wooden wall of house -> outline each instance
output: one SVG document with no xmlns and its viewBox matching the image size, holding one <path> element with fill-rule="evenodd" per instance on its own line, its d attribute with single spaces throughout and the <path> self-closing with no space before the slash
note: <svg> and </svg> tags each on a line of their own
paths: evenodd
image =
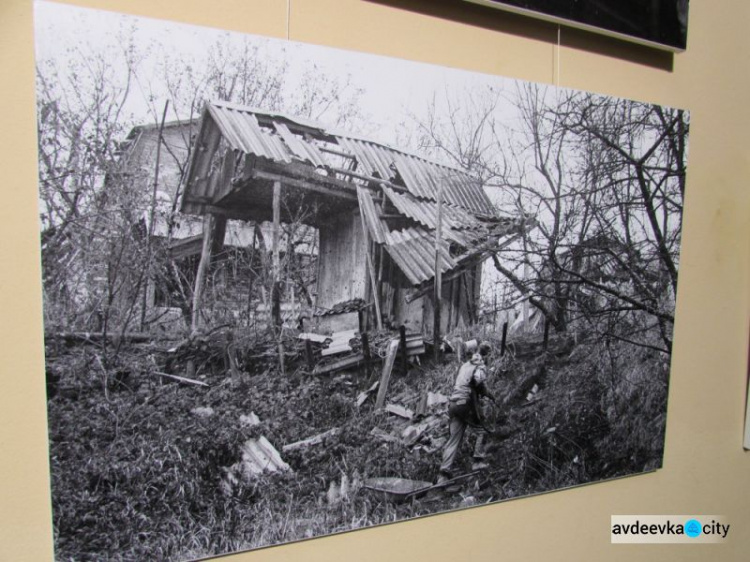
<svg viewBox="0 0 750 562">
<path fill-rule="evenodd" d="M 338 303 L 356 298 L 367 299 L 367 272 L 365 243 L 359 214 L 355 212 L 344 212 L 319 227 L 319 255 L 317 285 L 317 298 L 316 305 L 321 308 L 331 308 Z M 358 319 L 356 314 L 349 314 L 336 317 L 321 317 L 317 329 L 335 331 L 358 328 Z"/>
<path fill-rule="evenodd" d="M 394 306 L 394 314 L 395 324 L 399 326 L 402 325 L 406 326 L 408 332 L 422 332 L 424 328 L 424 302 L 430 298 L 422 297 L 410 303 L 406 303 L 406 297 L 416 290 L 402 287 L 396 290 Z"/>
<path fill-rule="evenodd" d="M 475 323 L 477 319 L 481 281 L 482 264 L 466 271 L 460 276 L 444 284 L 442 288 L 441 327 L 441 334 L 445 334 L 455 329 Z M 431 294 L 413 303 L 422 302 L 422 320 L 423 332 L 427 334 L 433 334 L 434 310 Z"/>
</svg>

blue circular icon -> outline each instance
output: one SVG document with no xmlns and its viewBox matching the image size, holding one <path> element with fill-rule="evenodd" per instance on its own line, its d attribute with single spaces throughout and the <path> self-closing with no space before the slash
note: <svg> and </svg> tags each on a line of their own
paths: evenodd
<svg viewBox="0 0 750 562">
<path fill-rule="evenodd" d="M 702 526 L 701 522 L 695 519 L 691 519 L 686 522 L 684 526 L 684 530 L 686 535 L 692 538 L 698 537 L 702 532 Z"/>
</svg>

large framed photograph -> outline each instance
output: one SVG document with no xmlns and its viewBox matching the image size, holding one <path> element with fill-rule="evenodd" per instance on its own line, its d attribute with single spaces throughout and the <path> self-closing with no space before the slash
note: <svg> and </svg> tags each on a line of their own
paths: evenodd
<svg viewBox="0 0 750 562">
<path fill-rule="evenodd" d="M 613 0 L 464 0 L 470 2 L 578 28 L 661 49 L 677 52 L 684 51 L 687 45 L 687 36 L 689 0 L 632 0 L 625 2 Z"/>
<path fill-rule="evenodd" d="M 412 62 L 38 1 L 35 6 L 40 220 L 51 480 L 56 559 L 186 560 L 263 547 L 653 471 L 662 465 L 690 121 L 684 110 Z"/>
</svg>

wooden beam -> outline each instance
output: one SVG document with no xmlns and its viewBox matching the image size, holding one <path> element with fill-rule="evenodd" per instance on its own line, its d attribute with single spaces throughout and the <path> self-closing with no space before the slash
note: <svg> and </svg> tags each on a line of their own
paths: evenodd
<svg viewBox="0 0 750 562">
<path fill-rule="evenodd" d="M 466 304 L 466 308 L 470 325 L 476 323 L 476 318 L 474 313 L 474 309 L 475 303 L 473 298 L 471 289 L 469 287 L 469 274 L 471 270 L 468 268 L 464 270 L 464 278 L 463 286 L 465 294 Z"/>
<path fill-rule="evenodd" d="M 280 211 L 281 183 L 275 180 L 273 187 L 273 212 L 272 235 L 272 311 L 273 323 L 276 328 L 281 327 L 280 304 L 280 231 L 281 227 L 280 222 Z"/>
<path fill-rule="evenodd" d="M 383 408 L 385 401 L 390 378 L 397 355 L 400 343 L 400 339 L 393 339 L 390 343 L 388 349 L 386 359 L 384 363 L 377 397 L 375 407 L 377 409 Z"/>
<path fill-rule="evenodd" d="M 191 326 L 191 331 L 194 335 L 199 329 L 200 318 L 201 299 L 204 288 L 206 275 L 210 262 L 216 218 L 213 214 L 208 214 L 204 216 L 203 227 L 203 240 L 200 259 L 197 272 L 193 295 Z"/>
<path fill-rule="evenodd" d="M 402 186 L 397 185 L 387 180 L 382 179 L 348 170 L 332 167 L 330 170 L 336 173 L 349 176 L 366 181 L 389 187 L 395 191 L 403 193 L 408 193 L 408 189 Z"/>
<path fill-rule="evenodd" d="M 399 328 L 400 342 L 402 370 L 403 374 L 407 374 L 408 370 L 408 355 L 406 335 L 406 328 L 403 324 Z"/>
<path fill-rule="evenodd" d="M 333 437 L 337 435 L 341 432 L 341 428 L 333 428 L 318 435 L 286 445 L 282 447 L 282 452 L 288 452 L 297 450 L 320 444 L 330 437 Z"/>
<path fill-rule="evenodd" d="M 347 368 L 355 368 L 364 362 L 364 356 L 361 354 L 356 354 L 325 365 L 318 364 L 313 371 L 313 375 L 324 374 Z"/>
<path fill-rule="evenodd" d="M 355 155 L 352 154 L 343 150 L 338 150 L 334 149 L 324 146 L 317 146 L 318 150 L 351 159 L 356 159 Z"/>
<path fill-rule="evenodd" d="M 442 213 L 442 183 L 438 183 L 437 198 L 437 214 L 435 236 L 435 266 L 433 308 L 434 308 L 433 319 L 433 348 L 434 354 L 433 358 L 437 362 L 440 357 L 441 306 L 442 280 L 440 247 L 441 241 Z"/>
<path fill-rule="evenodd" d="M 376 323 L 379 331 L 383 330 L 381 311 L 379 299 L 379 286 L 376 280 L 374 267 L 372 261 L 370 250 L 369 235 L 364 217 L 364 213 L 360 205 L 359 210 L 364 244 L 366 255 L 366 265 L 372 289 L 372 293 L 376 312 Z"/>
<path fill-rule="evenodd" d="M 280 222 L 281 200 L 281 182 L 275 181 L 273 187 L 273 220 L 272 243 L 272 278 L 273 282 L 272 291 L 272 320 L 276 337 L 278 342 L 279 368 L 281 374 L 285 375 L 285 356 L 283 342 L 283 334 L 280 307 L 281 293 L 280 270 L 280 232 L 281 226 Z"/>
<path fill-rule="evenodd" d="M 353 202 L 357 202 L 357 198 L 356 193 L 351 189 L 355 186 L 347 186 L 348 191 L 327 186 L 323 184 L 311 180 L 288 177 L 281 174 L 268 172 L 256 169 L 252 171 L 252 179 L 280 182 L 287 186 L 298 188 L 304 190 L 314 191 L 329 196 Z M 318 178 L 325 180 L 325 176 L 318 176 Z"/>
<path fill-rule="evenodd" d="M 212 258 L 223 250 L 226 233 L 227 218 L 224 216 L 215 216 L 215 220 L 214 231 L 212 239 L 212 243 L 211 254 Z"/>
<path fill-rule="evenodd" d="M 206 387 L 210 387 L 207 383 L 180 376 L 154 371 L 153 374 L 179 382 L 192 385 Z"/>
<path fill-rule="evenodd" d="M 367 332 L 362 332 L 361 337 L 362 352 L 364 359 L 365 378 L 369 380 L 370 372 L 371 353 L 369 341 L 369 336 Z"/>
</svg>

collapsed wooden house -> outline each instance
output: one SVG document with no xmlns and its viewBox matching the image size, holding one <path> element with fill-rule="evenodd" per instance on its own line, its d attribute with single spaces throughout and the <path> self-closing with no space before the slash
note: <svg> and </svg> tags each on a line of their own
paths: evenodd
<svg viewBox="0 0 750 562">
<path fill-rule="evenodd" d="M 411 332 L 433 333 L 435 269 L 438 264 L 441 277 L 440 333 L 475 321 L 478 312 L 482 261 L 517 237 L 524 227 L 523 218 L 498 214 L 477 179 L 460 170 L 372 141 L 330 131 L 308 120 L 215 101 L 204 107 L 181 202 L 182 213 L 204 216 L 202 255 L 195 291 L 194 316 L 200 307 L 201 282 L 209 265 L 211 253 L 222 246 L 227 219 L 272 222 L 278 234 L 282 222 L 299 221 L 319 230 L 316 306 L 319 331 L 377 327 L 381 319 L 393 326 L 405 325 Z M 274 264 L 277 260 L 277 234 L 273 238 Z"/>
<path fill-rule="evenodd" d="M 119 178 L 124 182 L 148 204 L 141 217 L 134 220 L 136 230 L 151 238 L 152 245 L 168 256 L 170 263 L 155 263 L 138 305 L 145 307 L 144 322 L 153 329 L 182 331 L 189 320 L 191 291 L 197 272 L 202 249 L 203 225 L 201 217 L 176 213 L 176 202 L 189 162 L 194 139 L 198 129 L 196 121 L 172 121 L 163 124 L 147 124 L 134 127 L 119 147 Z M 266 322 L 269 314 L 263 298 L 255 295 L 263 291 L 252 290 L 251 284 L 260 285 L 256 280 L 263 276 L 263 255 L 271 245 L 272 224 L 231 221 L 226 226 L 222 250 L 212 253 L 212 279 L 204 286 L 203 315 L 211 321 L 221 323 L 248 316 Z M 292 242 L 284 235 L 281 239 L 281 253 L 294 252 L 293 260 L 299 270 L 312 269 L 318 251 L 307 232 L 299 232 Z M 287 287 L 282 293 L 282 309 L 286 318 L 295 318 L 308 308 L 306 300 L 295 299 L 295 288 Z M 304 285 L 306 278 L 297 281 Z"/>
</svg>

